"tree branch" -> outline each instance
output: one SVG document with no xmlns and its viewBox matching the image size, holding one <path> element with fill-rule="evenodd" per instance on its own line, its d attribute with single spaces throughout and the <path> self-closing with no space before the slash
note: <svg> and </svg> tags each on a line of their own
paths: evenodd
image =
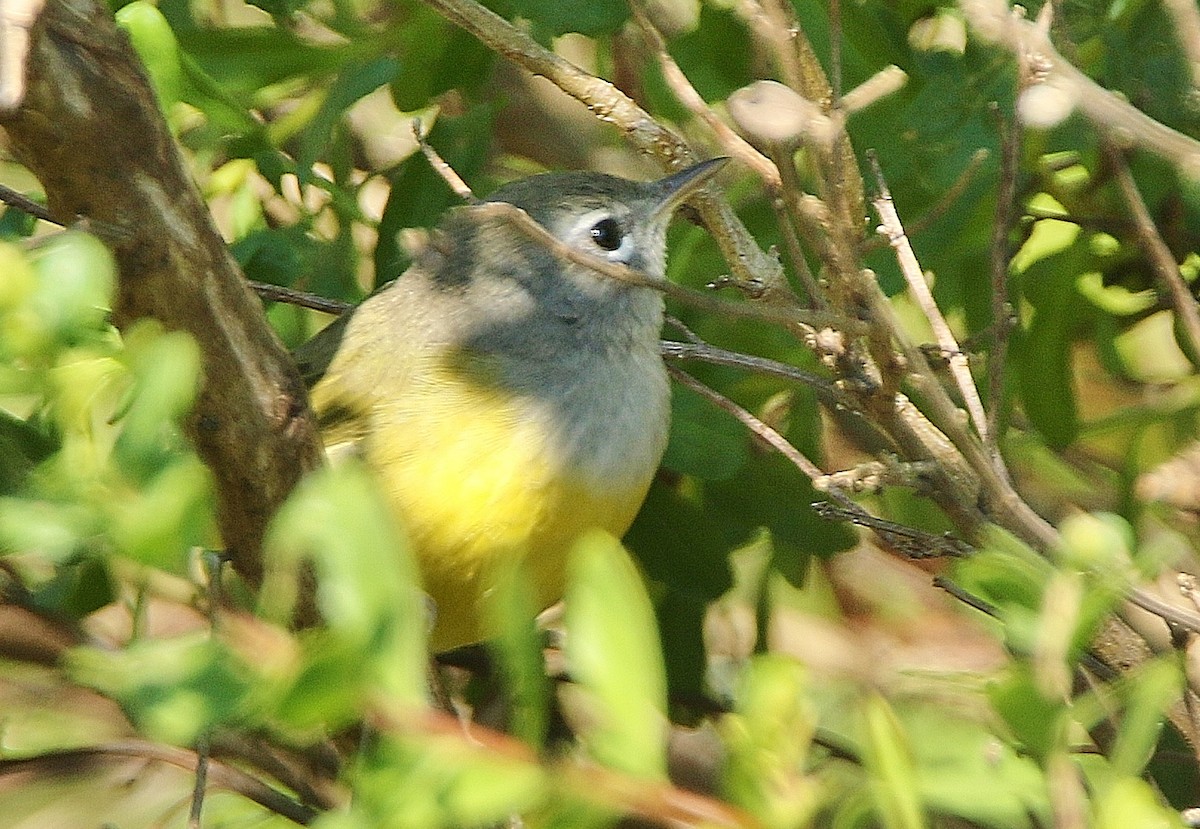
<svg viewBox="0 0 1200 829">
<path fill-rule="evenodd" d="M 305 391 L 290 357 L 265 322 L 262 310 L 233 261 L 184 165 L 144 73 L 125 36 L 118 31 L 106 7 L 92 0 L 50 0 L 33 31 L 26 96 L 18 108 L 0 116 L 16 157 L 38 177 L 46 191 L 51 215 L 67 224 L 82 216 L 113 251 L 120 271 L 113 320 L 122 329 L 141 317 L 155 317 L 169 328 L 189 332 L 203 350 L 203 385 L 188 426 L 195 445 L 216 478 L 219 522 L 234 569 L 254 584 L 261 574 L 260 547 L 267 522 L 303 472 L 319 464 L 320 448 Z"/>
</svg>

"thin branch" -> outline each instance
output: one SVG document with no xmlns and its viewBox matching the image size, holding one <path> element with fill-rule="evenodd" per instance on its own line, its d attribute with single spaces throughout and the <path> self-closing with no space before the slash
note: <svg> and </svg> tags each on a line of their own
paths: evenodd
<svg viewBox="0 0 1200 829">
<path fill-rule="evenodd" d="M 47 208 L 31 199 L 23 194 L 4 185 L 0 184 L 0 202 L 8 205 L 40 220 L 62 226 L 60 222 L 55 219 Z"/>
<path fill-rule="evenodd" d="M 647 16 L 640 0 L 636 0 L 630 4 L 635 20 L 648 40 L 668 86 L 681 104 L 707 126 L 723 150 L 752 169 L 772 192 L 780 187 L 779 171 L 772 160 L 760 152 L 717 117 L 715 113 L 694 87 L 668 52 L 662 35 Z"/>
<path fill-rule="evenodd" d="M 939 346 L 946 355 L 949 368 L 977 432 L 986 443 L 989 435 L 986 415 L 972 377 L 966 355 L 962 351 L 934 299 L 901 222 L 875 154 L 869 153 L 869 159 L 876 178 L 878 193 L 873 202 L 882 224 L 880 230 L 895 251 L 898 263 L 913 297 L 929 322 Z"/>
<path fill-rule="evenodd" d="M 991 289 L 991 309 L 994 334 L 992 346 L 988 351 L 988 429 L 985 443 L 999 472 L 1008 475 L 999 447 L 1001 420 L 1005 407 L 1004 382 L 1013 312 L 1009 296 L 1009 235 L 1015 211 L 1018 166 L 1020 161 L 1021 131 L 1019 116 L 1015 116 L 1007 127 L 1000 121 L 1000 140 L 1001 148 L 996 213 L 990 242 L 989 257 Z"/>
<path fill-rule="evenodd" d="M 414 118 L 412 122 L 412 130 L 421 151 L 437 174 L 446 182 L 451 189 L 464 203 L 476 205 L 479 201 L 470 188 L 449 163 L 445 161 L 434 147 L 429 143 L 420 118 Z"/>
<path fill-rule="evenodd" d="M 812 507 L 823 518 L 833 521 L 846 521 L 871 530 L 887 545 L 895 549 L 907 558 L 917 560 L 936 558 L 955 558 L 966 557 L 975 551 L 974 547 L 948 534 L 934 534 L 873 516 L 853 501 L 848 508 L 844 503 L 840 506 L 819 502 Z"/>
<path fill-rule="evenodd" d="M 272 302 L 280 302 L 335 315 L 339 315 L 352 307 L 352 303 L 331 299 L 307 292 L 281 286 L 253 281 L 248 281 L 252 290 L 265 301 Z"/>
<path fill-rule="evenodd" d="M 767 358 L 730 351 L 702 342 L 677 342 L 668 340 L 660 342 L 660 353 L 669 360 L 694 361 L 743 369 L 800 383 L 812 389 L 824 405 L 853 411 L 854 401 L 828 379 L 796 367 Z"/>
<path fill-rule="evenodd" d="M 1181 274 L 1174 256 L 1159 233 L 1123 156 L 1118 149 L 1106 143 L 1104 147 L 1105 154 L 1113 170 L 1119 188 L 1133 217 L 1135 230 L 1158 282 L 1160 290 L 1168 297 L 1185 334 L 1192 354 L 1200 354 L 1200 310 Z"/>
<path fill-rule="evenodd" d="M 206 791 L 210 759 L 207 739 L 202 737 L 197 746 L 193 789 L 187 824 L 188 829 L 200 829 L 202 809 Z"/>
</svg>

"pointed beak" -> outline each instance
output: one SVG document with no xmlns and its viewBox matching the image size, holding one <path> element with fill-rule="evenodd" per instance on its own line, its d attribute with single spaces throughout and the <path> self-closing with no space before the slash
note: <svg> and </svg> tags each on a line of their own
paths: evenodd
<svg viewBox="0 0 1200 829">
<path fill-rule="evenodd" d="M 729 162 L 729 157 L 717 157 L 699 163 L 654 182 L 654 186 L 658 191 L 662 200 L 655 212 L 659 216 L 668 215 L 689 196 L 701 187 Z"/>
</svg>

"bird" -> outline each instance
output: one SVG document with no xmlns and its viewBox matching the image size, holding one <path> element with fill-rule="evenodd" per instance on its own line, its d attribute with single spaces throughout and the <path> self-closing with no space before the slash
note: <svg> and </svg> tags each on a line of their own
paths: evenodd
<svg viewBox="0 0 1200 829">
<path fill-rule="evenodd" d="M 710 180 L 729 159 L 717 157 L 648 183 L 585 170 L 543 173 L 502 185 L 482 202 L 449 210 L 416 260 L 401 276 L 337 319 L 294 352 L 330 458 L 359 457 L 377 480 L 385 500 L 409 540 L 431 608 L 429 647 L 436 653 L 489 639 L 486 606 L 503 568 L 521 564 L 540 610 L 561 599 L 567 558 L 574 542 L 592 528 L 623 536 L 639 510 L 662 458 L 669 432 L 671 390 L 658 345 L 665 310 L 661 292 L 588 266 L 591 257 L 665 279 L 667 227 L 676 208 Z M 565 248 L 557 251 L 494 206 L 500 202 L 521 209 Z"/>
</svg>

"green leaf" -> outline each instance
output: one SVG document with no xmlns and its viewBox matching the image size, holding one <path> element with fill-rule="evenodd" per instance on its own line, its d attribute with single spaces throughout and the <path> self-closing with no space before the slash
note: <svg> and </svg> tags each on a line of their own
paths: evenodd
<svg viewBox="0 0 1200 829">
<path fill-rule="evenodd" d="M 246 666 L 221 644 L 203 633 L 171 639 L 141 640 L 119 651 L 84 648 L 74 648 L 66 657 L 67 670 L 74 680 L 118 701 L 144 734 L 151 738 L 177 745 L 192 745 L 198 737 L 219 725 L 243 724 L 253 720 L 252 692 L 254 679 Z"/>
<path fill-rule="evenodd" d="M 363 692 L 382 691 L 399 704 L 423 705 L 426 695 L 425 673 L 427 610 L 412 556 L 368 473 L 358 463 L 348 462 L 334 469 L 321 469 L 304 480 L 280 510 L 269 531 L 266 548 L 267 571 L 260 597 L 265 616 L 283 622 L 290 618 L 305 564 L 310 562 L 316 574 L 317 607 L 329 631 L 357 662 L 345 682 Z"/>
<path fill-rule="evenodd" d="M 488 5 L 504 16 L 523 18 L 532 23 L 535 37 L 544 44 L 554 37 L 570 32 L 575 32 L 589 36 L 595 36 L 615 33 L 630 17 L 628 4 L 620 0 L 561 0 L 551 3 L 540 0 L 491 0 Z"/>
<path fill-rule="evenodd" d="M 1047 698 L 1040 690 L 1030 667 L 1026 664 L 1017 664 L 1010 667 L 1005 676 L 988 687 L 988 696 L 994 708 L 1026 752 L 1043 761 L 1054 752 L 1065 750 L 1067 714 L 1063 700 Z"/>
<path fill-rule="evenodd" d="M 1160 739 L 1167 715 L 1180 698 L 1180 693 L 1186 693 L 1178 666 L 1167 659 L 1160 658 L 1146 663 L 1123 678 L 1123 694 L 1126 698 L 1124 716 L 1118 719 L 1118 731 L 1109 755 L 1113 768 L 1120 773 L 1134 777 L 1142 774 Z"/>
<path fill-rule="evenodd" d="M 25 353 L 43 348 L 53 341 L 69 344 L 90 338 L 105 327 L 115 280 L 115 264 L 110 252 L 98 239 L 85 233 L 69 230 L 51 237 L 35 251 L 32 259 L 35 284 L 27 306 L 28 312 L 18 323 L 23 330 L 8 332 L 10 342 L 18 343 Z"/>
<path fill-rule="evenodd" d="M 542 638 L 534 622 L 539 611 L 528 572 L 518 567 L 509 567 L 502 571 L 490 595 L 486 610 L 489 618 L 486 628 L 500 633 L 490 644 L 499 658 L 504 691 L 509 701 L 510 712 L 508 730 L 536 750 L 540 750 L 548 733 L 551 692 L 542 653 Z"/>
<path fill-rule="evenodd" d="M 581 538 L 571 553 L 565 602 L 566 653 L 570 674 L 577 684 L 589 727 L 580 737 L 591 756 L 601 764 L 638 777 L 665 779 L 666 684 L 653 610 L 633 562 L 617 540 L 598 530 Z"/>
<path fill-rule="evenodd" d="M 802 665 L 792 659 L 775 655 L 758 656 L 745 667 L 735 698 L 735 711 L 720 721 L 719 728 L 728 755 L 722 782 L 724 791 L 732 802 L 744 809 L 768 827 L 806 826 L 818 804 L 819 790 L 816 780 L 805 777 L 804 766 L 816 725 L 816 713 L 807 695 L 807 677 Z"/>
<path fill-rule="evenodd" d="M 902 727 L 887 702 L 877 694 L 871 694 L 864 700 L 862 710 L 864 737 L 864 764 L 871 776 L 878 813 L 887 829 L 921 829 L 927 825 L 922 804 L 918 795 L 919 789 L 913 757 Z"/>
<path fill-rule="evenodd" d="M 731 478 L 749 459 L 747 448 L 748 436 L 744 427 L 728 413 L 718 409 L 691 389 L 677 385 L 673 388 L 670 438 L 662 462 L 663 467 L 678 473 L 690 475 L 707 480 L 719 480 Z"/>
<path fill-rule="evenodd" d="M 125 469 L 140 477 L 152 473 L 182 445 L 178 424 L 190 410 L 198 393 L 201 368 L 200 349 L 190 335 L 177 331 L 165 332 L 156 321 L 148 320 L 126 329 L 126 348 L 123 356 L 132 376 L 133 384 L 126 409 L 121 419 L 122 431 L 116 445 L 117 456 Z"/>
<path fill-rule="evenodd" d="M 1099 793 L 1094 802 L 1092 809 L 1097 829 L 1127 829 L 1132 826 L 1141 829 L 1173 829 L 1182 825 L 1177 813 L 1161 804 L 1155 792 L 1149 784 L 1137 778 L 1123 778 Z"/>
<path fill-rule="evenodd" d="M 391 191 L 378 227 L 379 240 L 374 253 L 376 287 L 397 278 L 407 266 L 408 258 L 396 240 L 402 229 L 434 226 L 449 207 L 461 205 L 461 201 L 419 153 L 405 161 L 391 180 Z M 486 106 L 474 106 L 467 114 L 457 117 L 441 116 L 430 131 L 427 140 L 451 166 L 469 183 L 484 164 L 494 110 Z"/>
<path fill-rule="evenodd" d="M 400 62 L 391 57 L 382 57 L 360 64 L 351 64 L 344 67 L 326 93 L 319 109 L 300 137 L 300 147 L 296 162 L 301 184 L 306 184 L 310 180 L 312 164 L 325 153 L 335 126 L 349 107 L 375 90 L 390 83 L 400 71 Z"/>
<path fill-rule="evenodd" d="M 145 0 L 135 0 L 117 11 L 115 17 L 118 24 L 129 36 L 131 42 L 149 73 L 160 107 L 165 112 L 169 112 L 172 105 L 179 100 L 183 84 L 183 71 L 179 47 L 174 34 L 162 13 L 153 5 Z"/>
</svg>

